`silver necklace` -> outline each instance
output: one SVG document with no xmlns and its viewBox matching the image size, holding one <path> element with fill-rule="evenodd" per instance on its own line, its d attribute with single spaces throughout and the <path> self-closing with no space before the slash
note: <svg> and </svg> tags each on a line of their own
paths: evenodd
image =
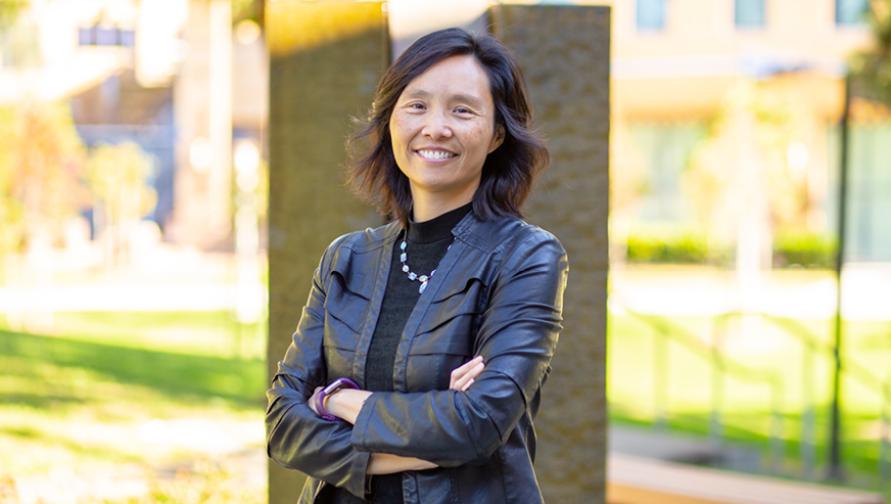
<svg viewBox="0 0 891 504">
<path fill-rule="evenodd" d="M 407 251 L 406 253 L 407 244 L 405 240 L 403 239 L 400 244 L 400 261 L 402 265 L 402 271 L 407 274 L 408 279 L 411 281 L 416 281 L 420 282 L 419 293 L 423 293 L 426 288 L 428 282 L 436 272 L 436 269 L 432 270 L 429 275 L 419 275 L 411 270 L 407 263 Z M 447 251 L 450 248 L 451 244 L 447 247 Z"/>
</svg>

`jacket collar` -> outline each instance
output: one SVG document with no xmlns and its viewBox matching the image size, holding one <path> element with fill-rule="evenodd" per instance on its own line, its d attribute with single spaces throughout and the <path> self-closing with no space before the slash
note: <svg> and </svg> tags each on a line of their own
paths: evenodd
<svg viewBox="0 0 891 504">
<path fill-rule="evenodd" d="M 515 217 L 509 216 L 497 217 L 493 219 L 485 220 L 479 219 L 471 209 L 453 228 L 452 233 L 455 238 L 475 247 L 485 250 L 489 250 L 495 247 L 499 240 L 497 229 L 508 220 L 520 220 Z M 369 248 L 375 248 L 382 245 L 386 247 L 391 246 L 403 229 L 402 225 L 397 219 L 379 228 L 371 230 L 372 234 L 377 235 L 377 239 L 372 239 Z"/>
</svg>

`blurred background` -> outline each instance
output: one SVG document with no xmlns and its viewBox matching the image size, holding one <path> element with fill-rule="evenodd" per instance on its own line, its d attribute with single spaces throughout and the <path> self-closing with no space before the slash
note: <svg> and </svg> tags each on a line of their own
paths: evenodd
<svg viewBox="0 0 891 504">
<path fill-rule="evenodd" d="M 0 0 L 0 328 L 0 502 L 262 502 L 267 498 L 264 429 L 266 282 L 263 227 L 266 207 L 264 136 L 267 101 L 267 58 L 261 30 L 262 2 L 190 0 Z"/>
<path fill-rule="evenodd" d="M 834 482 L 891 494 L 891 224 L 891 118 L 889 112 L 891 49 L 891 2 L 880 0 L 640 0 L 613 2 L 613 30 L 610 235 L 611 243 L 608 349 L 608 388 L 611 450 L 802 480 Z"/>
<path fill-rule="evenodd" d="M 268 55 L 263 41 L 263 0 L 0 0 L 0 502 L 265 502 L 267 482 L 263 424 L 267 306 L 266 244 Z M 822 481 L 891 495 L 891 229 L 891 62 L 891 0 L 613 0 L 613 26 L 608 389 L 611 451 L 807 481 Z"/>
</svg>

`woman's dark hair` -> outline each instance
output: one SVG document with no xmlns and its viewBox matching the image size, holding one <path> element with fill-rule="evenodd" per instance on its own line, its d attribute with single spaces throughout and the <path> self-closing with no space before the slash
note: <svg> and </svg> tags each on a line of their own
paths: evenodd
<svg viewBox="0 0 891 504">
<path fill-rule="evenodd" d="M 349 184 L 359 196 L 375 205 L 385 215 L 397 218 L 405 225 L 411 216 L 412 200 L 408 179 L 400 170 L 395 161 L 389 130 L 389 121 L 398 99 L 409 83 L 435 64 L 451 56 L 473 55 L 487 74 L 495 110 L 495 129 L 501 128 L 504 135 L 503 143 L 487 157 L 482 170 L 481 181 L 473 199 L 473 211 L 482 220 L 501 215 L 521 216 L 520 209 L 530 190 L 535 176 L 549 161 L 548 151 L 543 142 L 531 129 L 531 114 L 524 82 L 520 69 L 507 48 L 495 38 L 487 35 L 473 35 L 460 28 L 450 28 L 428 34 L 415 41 L 386 71 L 378 84 L 370 113 L 364 128 L 351 139 L 352 160 L 348 173 Z M 367 140 L 370 144 L 365 151 L 356 154 L 358 140 Z"/>
</svg>

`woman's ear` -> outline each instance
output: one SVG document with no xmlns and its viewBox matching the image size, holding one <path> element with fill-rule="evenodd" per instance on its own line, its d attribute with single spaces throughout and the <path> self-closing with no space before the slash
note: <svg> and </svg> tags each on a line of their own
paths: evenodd
<svg viewBox="0 0 891 504">
<path fill-rule="evenodd" d="M 497 125 L 491 142 L 488 151 L 489 154 L 495 150 L 503 143 L 505 136 L 505 128 L 501 125 Z"/>
</svg>

